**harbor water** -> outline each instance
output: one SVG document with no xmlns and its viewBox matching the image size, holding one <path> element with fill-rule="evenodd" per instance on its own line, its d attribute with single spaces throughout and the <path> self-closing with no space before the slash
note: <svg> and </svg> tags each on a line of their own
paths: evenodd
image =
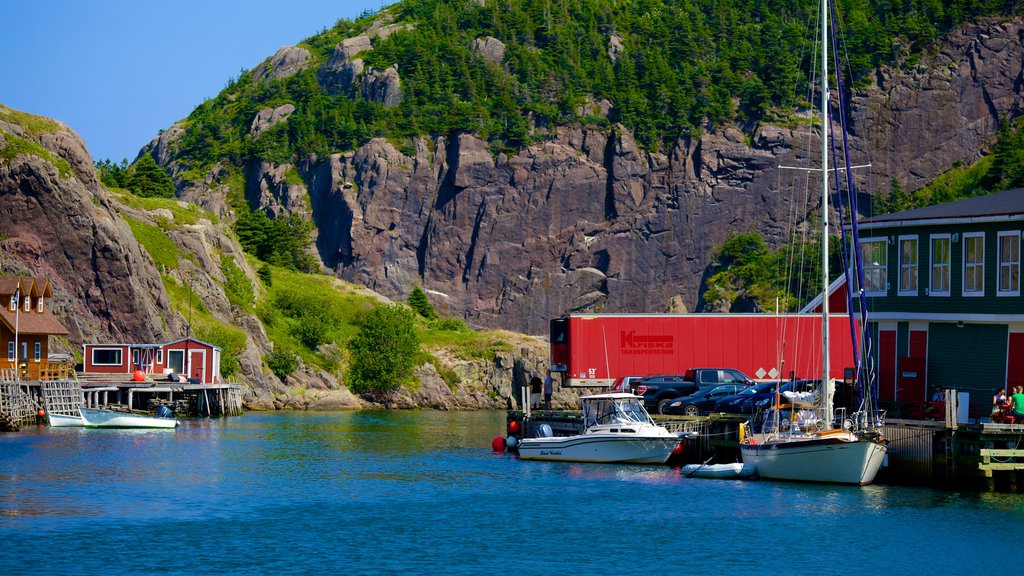
<svg viewBox="0 0 1024 576">
<path fill-rule="evenodd" d="M 105 430 L 32 428 L 0 436 L 0 565 L 7 576 L 49 573 L 85 575 L 286 574 L 744 574 L 874 575 L 922 570 L 944 574 L 1000 573 L 1013 568 L 1024 549 L 1024 497 L 1018 494 L 963 493 L 891 486 L 845 487 L 758 481 L 718 481 L 686 478 L 671 467 L 528 462 L 490 452 L 490 440 L 504 430 L 505 412 L 376 411 L 324 413 L 250 413 L 234 418 L 184 421 L 177 430 Z"/>
</svg>

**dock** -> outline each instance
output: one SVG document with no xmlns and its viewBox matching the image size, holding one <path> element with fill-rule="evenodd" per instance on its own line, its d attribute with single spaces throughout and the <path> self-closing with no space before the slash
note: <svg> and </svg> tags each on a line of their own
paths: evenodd
<svg viewBox="0 0 1024 576">
<path fill-rule="evenodd" d="M 986 422 L 959 423 L 952 419 L 933 421 L 886 419 L 883 431 L 887 444 L 886 464 L 880 471 L 875 481 L 880 484 L 926 486 L 935 488 L 1018 493 L 1024 492 L 1024 424 L 1005 424 Z M 708 461 L 723 463 L 740 461 L 740 426 L 749 416 L 733 414 L 713 414 L 695 417 L 651 415 L 657 423 L 674 432 L 698 432 L 698 437 L 683 440 L 683 448 L 680 454 L 671 458 L 668 465 L 677 466 Z M 506 422 L 518 421 L 525 437 L 532 436 L 542 424 L 547 424 L 555 435 L 570 435 L 583 432 L 581 411 L 561 410 L 534 410 L 529 415 L 519 410 L 508 410 Z"/>
<path fill-rule="evenodd" d="M 136 411 L 153 412 L 160 406 L 170 407 L 177 417 L 215 417 L 239 415 L 243 412 L 241 386 L 235 383 L 217 384 L 202 384 L 150 381 L 137 382 L 107 375 L 86 377 L 66 372 L 42 375 L 41 380 L 19 380 L 13 372 L 0 371 L 0 431 L 17 431 L 22 427 L 45 422 L 45 413 L 77 415 L 79 407 L 102 408 L 131 412 Z"/>
</svg>

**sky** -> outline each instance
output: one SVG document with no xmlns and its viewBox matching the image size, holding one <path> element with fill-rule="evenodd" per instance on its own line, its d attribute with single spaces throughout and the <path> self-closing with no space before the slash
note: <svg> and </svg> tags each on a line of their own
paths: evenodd
<svg viewBox="0 0 1024 576">
<path fill-rule="evenodd" d="M 6 2 L 2 10 L 0 103 L 25 112 L 56 119 L 70 126 L 84 141 L 94 160 L 133 161 L 141 147 L 207 99 L 215 96 L 244 69 L 249 71 L 284 45 L 294 45 L 343 19 L 353 20 L 365 10 L 378 10 L 395 0 L 174 0 L 170 2 L 140 0 L 36 0 Z"/>
</svg>

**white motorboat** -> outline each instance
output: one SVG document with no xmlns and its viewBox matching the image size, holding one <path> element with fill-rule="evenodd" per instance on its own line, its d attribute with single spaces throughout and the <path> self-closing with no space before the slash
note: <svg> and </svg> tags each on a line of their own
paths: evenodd
<svg viewBox="0 0 1024 576">
<path fill-rule="evenodd" d="M 723 464 L 691 464 L 682 466 L 680 470 L 683 475 L 687 477 L 717 479 L 747 479 L 753 477 L 756 471 L 754 465 L 739 463 L 727 463 Z"/>
<path fill-rule="evenodd" d="M 80 415 L 69 415 L 48 413 L 49 426 L 54 427 L 80 427 L 84 426 L 83 420 Z"/>
<path fill-rule="evenodd" d="M 821 66 L 820 70 L 821 158 L 821 212 L 822 302 L 821 363 L 823 376 L 816 398 L 815 418 L 782 419 L 780 401 L 776 394 L 774 424 L 744 439 L 740 446 L 743 462 L 754 466 L 761 478 L 865 485 L 871 483 L 882 464 L 887 450 L 881 431 L 885 412 L 876 409 L 877 388 L 871 374 L 871 364 L 859 353 L 871 354 L 870 330 L 861 330 L 864 346 L 854 343 L 855 379 L 860 389 L 861 405 L 848 421 L 844 414 L 835 415 L 832 404 L 834 385 L 830 372 L 829 329 L 829 255 L 830 179 L 835 176 L 839 197 L 846 196 L 851 218 L 851 242 L 844 242 L 844 251 L 851 244 L 856 246 L 859 237 L 855 202 L 856 195 L 852 180 L 849 153 L 842 155 L 844 166 L 835 170 L 830 167 L 829 135 L 831 130 L 829 72 L 829 0 L 821 0 L 820 16 Z M 861 252 L 858 246 L 848 254 L 851 265 L 847 269 L 847 286 L 866 286 Z M 868 327 L 865 289 L 858 291 L 861 327 Z M 841 179 L 846 178 L 846 189 L 838 190 Z M 841 422 L 841 428 L 833 429 L 835 421 Z M 840 125 L 845 130 L 845 123 L 840 116 Z M 842 101 L 835 109 L 843 111 Z M 842 88 L 836 92 L 842 98 Z M 848 309 L 853 312 L 852 301 Z"/>
<path fill-rule="evenodd" d="M 173 418 L 169 418 L 134 414 L 101 409 L 85 408 L 80 408 L 81 417 L 85 427 L 92 428 L 157 428 L 166 429 L 175 428 L 179 423 Z"/>
<path fill-rule="evenodd" d="M 654 423 L 643 406 L 641 397 L 626 393 L 609 393 L 581 397 L 584 430 L 581 434 L 563 437 L 544 437 L 524 438 L 518 442 L 519 458 L 526 460 L 540 460 L 609 463 L 664 464 L 679 444 L 682 437 Z"/>
</svg>

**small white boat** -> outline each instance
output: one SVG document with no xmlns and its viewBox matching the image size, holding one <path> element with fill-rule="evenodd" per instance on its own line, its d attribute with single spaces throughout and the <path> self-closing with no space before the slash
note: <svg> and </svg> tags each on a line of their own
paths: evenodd
<svg viewBox="0 0 1024 576">
<path fill-rule="evenodd" d="M 690 464 L 681 467 L 681 472 L 684 476 L 689 477 L 717 479 L 745 479 L 750 478 L 756 473 L 756 469 L 753 465 L 738 463 L 718 464 Z"/>
<path fill-rule="evenodd" d="M 101 409 L 85 408 L 80 408 L 81 417 L 85 427 L 96 428 L 175 428 L 179 422 L 173 418 L 168 418 L 133 414 Z"/>
<path fill-rule="evenodd" d="M 519 458 L 526 460 L 537 460 L 612 463 L 664 464 L 679 444 L 682 437 L 655 424 L 643 406 L 641 397 L 626 393 L 608 393 L 581 397 L 584 427 L 583 433 L 574 436 L 525 438 L 518 442 Z"/>
<path fill-rule="evenodd" d="M 52 427 L 80 427 L 84 426 L 83 418 L 79 415 L 69 415 L 48 413 L 49 425 Z"/>
</svg>

